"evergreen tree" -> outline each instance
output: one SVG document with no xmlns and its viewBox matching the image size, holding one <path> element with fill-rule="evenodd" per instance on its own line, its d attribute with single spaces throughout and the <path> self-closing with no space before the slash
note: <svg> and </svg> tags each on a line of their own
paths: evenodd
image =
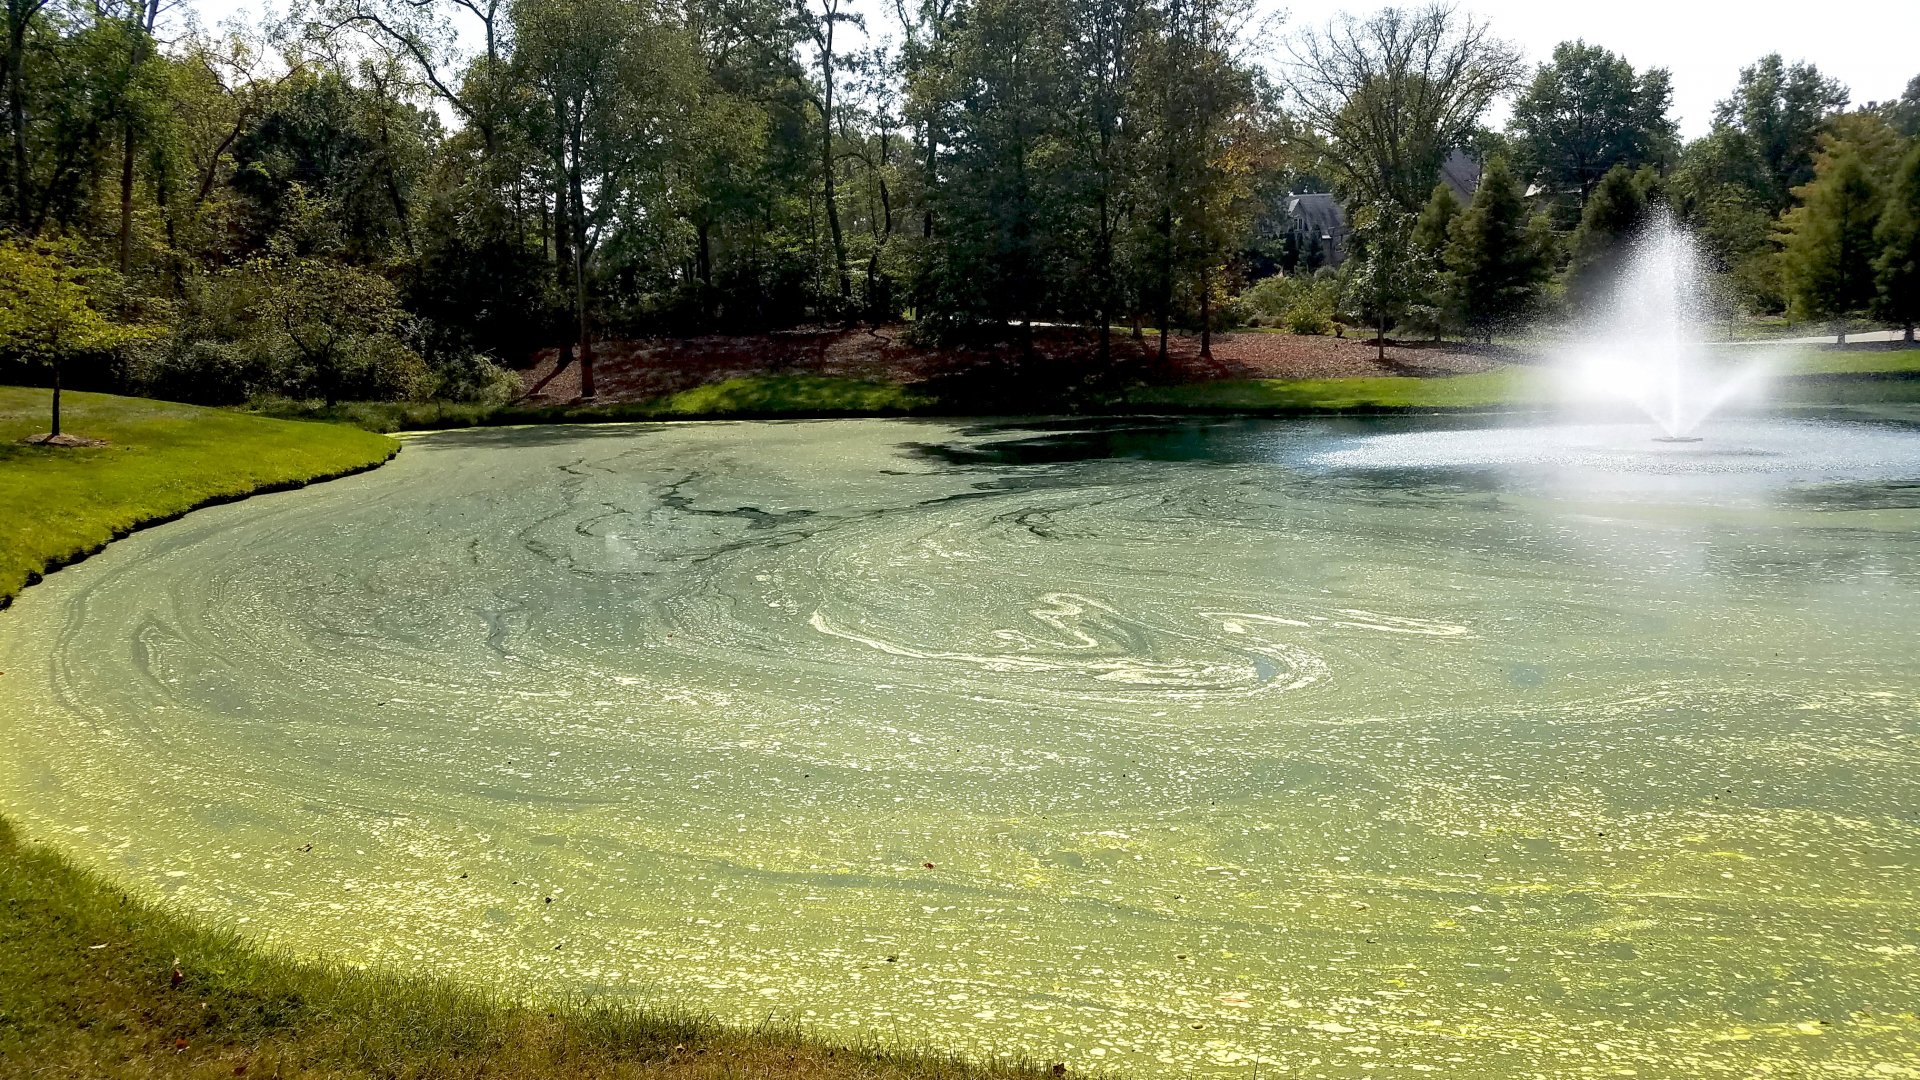
<svg viewBox="0 0 1920 1080">
<path fill-rule="evenodd" d="M 1461 209 L 1459 199 L 1448 185 L 1443 182 L 1435 185 L 1412 227 L 1411 242 L 1413 253 L 1438 259 L 1443 257 L 1449 238 L 1450 227 Z"/>
<path fill-rule="evenodd" d="M 1461 206 L 1451 187 L 1442 182 L 1437 183 L 1412 227 L 1409 256 L 1415 264 L 1416 286 L 1404 316 L 1408 326 L 1416 332 L 1424 332 L 1437 339 L 1452 331 L 1452 307 L 1446 294 L 1445 261 L 1452 223 L 1459 217 Z"/>
<path fill-rule="evenodd" d="M 1624 166 L 1615 166 L 1596 184 L 1571 243 L 1572 257 L 1567 276 L 1569 298 L 1578 308 L 1591 304 L 1614 277 L 1629 241 L 1645 227 L 1651 212 L 1653 190 L 1658 180 L 1651 167 L 1632 172 Z"/>
<path fill-rule="evenodd" d="M 1840 319 L 1865 310 L 1875 297 L 1874 259 L 1881 251 L 1874 238 L 1882 199 L 1862 148 L 1851 142 L 1832 139 L 1816 162 L 1814 180 L 1795 191 L 1803 203 L 1782 217 L 1784 241 L 1782 271 L 1791 309 L 1798 319 Z M 1844 343 L 1844 326 L 1838 326 L 1839 339 Z"/>
<path fill-rule="evenodd" d="M 1518 181 L 1504 159 L 1494 159 L 1485 170 L 1473 200 L 1453 224 L 1446 259 L 1449 284 L 1457 316 L 1466 329 L 1490 344 L 1494 333 L 1513 327 L 1535 309 L 1548 268 L 1547 253 L 1541 250 L 1539 232 L 1530 228 L 1525 204 Z"/>
<path fill-rule="evenodd" d="M 1899 165 L 1885 193 L 1885 203 L 1874 239 L 1881 250 L 1875 262 L 1876 282 L 1875 311 L 1880 317 L 1903 324 L 1905 341 L 1913 342 L 1916 321 L 1920 321 L 1920 142 L 1916 142 Z"/>
</svg>

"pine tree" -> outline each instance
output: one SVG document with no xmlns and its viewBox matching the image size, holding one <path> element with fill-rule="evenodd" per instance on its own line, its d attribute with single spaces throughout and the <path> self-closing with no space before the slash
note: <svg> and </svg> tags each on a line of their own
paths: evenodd
<svg viewBox="0 0 1920 1080">
<path fill-rule="evenodd" d="M 1875 297 L 1874 258 L 1881 248 L 1874 242 L 1881 198 L 1864 156 L 1852 143 L 1832 140 L 1817 162 L 1813 181 L 1795 190 L 1803 203 L 1782 217 L 1785 235 L 1782 266 L 1790 307 L 1797 319 L 1840 319 L 1865 309 Z M 1844 344 L 1843 325 L 1838 334 Z"/>
<path fill-rule="evenodd" d="M 1603 176 L 1590 195 L 1579 226 L 1572 239 L 1572 260 L 1567 273 L 1568 296 L 1578 308 L 1592 303 L 1611 280 L 1624 253 L 1626 243 L 1645 226 L 1651 208 L 1650 189 L 1657 180 L 1651 168 L 1634 171 L 1618 165 Z"/>
<path fill-rule="evenodd" d="M 1435 185 L 1413 226 L 1412 244 L 1416 253 L 1437 260 L 1443 258 L 1449 239 L 1449 228 L 1460 210 L 1460 203 L 1450 187 L 1443 182 Z"/>
<path fill-rule="evenodd" d="M 1410 255 L 1415 264 L 1415 294 L 1408 305 L 1403 320 L 1408 329 L 1417 333 L 1426 333 L 1437 340 L 1453 330 L 1452 309 L 1445 281 L 1445 257 L 1449 242 L 1449 231 L 1461 211 L 1460 202 L 1450 187 L 1443 182 L 1435 185 L 1426 204 L 1413 223 L 1410 244 Z"/>
<path fill-rule="evenodd" d="M 1489 344 L 1494 334 L 1517 323 L 1536 306 L 1549 263 L 1535 231 L 1530 229 L 1520 186 L 1507 163 L 1497 158 L 1487 166 L 1473 200 L 1453 224 L 1446 262 L 1455 309 L 1463 326 Z"/>
<path fill-rule="evenodd" d="M 1920 143 L 1916 143 L 1900 164 L 1887 190 L 1885 203 L 1874 239 L 1881 249 L 1875 263 L 1877 293 L 1873 309 L 1879 316 L 1903 324 L 1905 341 L 1913 342 L 1916 321 L 1920 321 Z"/>
</svg>

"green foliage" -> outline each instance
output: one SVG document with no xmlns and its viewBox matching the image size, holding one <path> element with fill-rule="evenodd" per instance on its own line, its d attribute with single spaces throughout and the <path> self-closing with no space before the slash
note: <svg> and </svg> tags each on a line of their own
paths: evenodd
<svg viewBox="0 0 1920 1080">
<path fill-rule="evenodd" d="M 1617 274 L 1630 241 L 1647 226 L 1652 212 L 1659 178 L 1649 166 L 1633 172 L 1622 164 L 1606 173 L 1592 191 L 1572 239 L 1568 279 L 1569 300 L 1579 309 L 1594 303 Z"/>
<path fill-rule="evenodd" d="M 1268 277 L 1252 285 L 1237 298 L 1235 306 L 1239 319 L 1254 327 L 1284 329 L 1294 334 L 1321 335 L 1333 333 L 1340 290 L 1340 280 L 1329 271 L 1324 273 Z"/>
<path fill-rule="evenodd" d="M 0 242 L 0 356 L 53 366 L 69 358 L 99 356 L 152 337 L 159 333 L 158 327 L 120 322 L 100 311 L 96 296 L 109 272 L 99 268 L 76 265 L 70 261 L 70 253 L 52 245 Z"/>
<path fill-rule="evenodd" d="M 1471 204 L 1453 222 L 1446 256 L 1447 280 L 1457 318 L 1466 329 L 1489 342 L 1496 333 L 1516 326 L 1536 309 L 1549 266 L 1549 253 L 1542 248 L 1542 236 L 1537 226 L 1530 229 L 1520 187 L 1510 168 L 1498 158 L 1487 167 Z"/>
<path fill-rule="evenodd" d="M 1672 96 L 1669 72 L 1656 68 L 1637 74 L 1630 63 L 1603 48 L 1577 41 L 1558 44 L 1549 63 L 1541 65 L 1528 89 L 1516 101 L 1510 126 L 1513 153 L 1524 170 L 1549 192 L 1574 195 L 1583 207 L 1600 179 L 1614 168 L 1662 167 L 1677 154 L 1676 126 L 1668 116 Z"/>
<path fill-rule="evenodd" d="M 1415 219 L 1389 203 L 1370 208 L 1357 223 L 1352 235 L 1353 256 L 1342 269 L 1343 306 L 1354 314 L 1356 322 L 1375 328 L 1380 349 L 1384 350 L 1386 330 L 1405 319 L 1411 306 L 1424 296 L 1433 294 L 1438 283 L 1432 266 L 1418 257 L 1414 241 Z"/>
<path fill-rule="evenodd" d="M 1874 262 L 1876 293 L 1873 310 L 1881 317 L 1904 325 L 1911 340 L 1915 323 L 1920 321 L 1920 139 L 1916 139 L 1886 185 L 1884 206 L 1873 239 L 1880 250 Z"/>
<path fill-rule="evenodd" d="M 1802 319 L 1833 318 L 1865 310 L 1875 297 L 1874 260 L 1881 251 L 1875 240 L 1882 195 L 1872 168 L 1873 147 L 1831 136 L 1816 162 L 1813 180 L 1795 192 L 1803 202 L 1781 218 L 1784 236 L 1782 272 L 1793 315 Z"/>
<path fill-rule="evenodd" d="M 1916 75 L 1907 85 L 1901 97 L 1886 105 L 1884 118 L 1889 126 L 1900 135 L 1909 139 L 1920 138 L 1920 75 Z"/>
<path fill-rule="evenodd" d="M 1436 183 L 1414 223 L 1411 239 L 1412 248 L 1417 256 L 1437 260 L 1443 258 L 1445 249 L 1449 241 L 1451 225 L 1461 208 L 1459 200 L 1450 187 L 1443 182 Z"/>
<path fill-rule="evenodd" d="M 1790 206 L 1794 189 L 1812 181 L 1819 134 L 1829 118 L 1848 103 L 1846 87 L 1807 64 L 1786 65 L 1777 52 L 1742 70 L 1734 95 L 1717 106 L 1713 131 L 1722 141 L 1719 181 L 1740 186 L 1775 214 Z"/>
<path fill-rule="evenodd" d="M 1450 302 L 1445 275 L 1445 259 L 1452 227 L 1462 208 L 1451 187 L 1443 182 L 1436 184 L 1413 226 L 1409 254 L 1419 283 L 1410 297 L 1402 321 L 1408 331 L 1440 338 L 1457 330 L 1455 313 Z"/>
</svg>

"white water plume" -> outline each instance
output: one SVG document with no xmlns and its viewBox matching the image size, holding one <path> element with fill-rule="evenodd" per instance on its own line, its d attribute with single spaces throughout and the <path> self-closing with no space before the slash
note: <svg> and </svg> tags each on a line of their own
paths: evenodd
<svg viewBox="0 0 1920 1080">
<path fill-rule="evenodd" d="M 1751 358 L 1716 353 L 1703 339 L 1712 319 L 1710 298 L 1693 239 L 1663 214 L 1633 242 L 1610 295 L 1567 353 L 1568 393 L 1573 405 L 1628 401 L 1644 412 L 1669 439 L 1688 439 L 1715 410 L 1751 390 L 1764 372 L 1761 364 Z"/>
</svg>

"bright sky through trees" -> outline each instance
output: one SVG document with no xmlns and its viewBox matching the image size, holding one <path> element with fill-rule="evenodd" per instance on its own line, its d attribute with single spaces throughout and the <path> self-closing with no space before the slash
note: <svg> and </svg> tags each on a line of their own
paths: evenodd
<svg viewBox="0 0 1920 1080">
<path fill-rule="evenodd" d="M 1683 138 L 1695 138 L 1707 132 L 1715 103 L 1729 94 L 1741 69 L 1767 53 L 1779 51 L 1787 61 L 1805 60 L 1848 84 L 1855 104 L 1897 98 L 1909 79 L 1920 73 L 1920 55 L 1911 46 L 1920 40 L 1920 4 L 1907 0 L 1831 0 L 1817 5 L 1728 1 L 1608 0 L 1604 3 L 1542 3 L 1537 0 L 1474 0 L 1461 6 L 1491 20 L 1497 33 L 1517 43 L 1533 63 L 1544 60 L 1558 42 L 1581 38 L 1615 51 L 1638 68 L 1665 67 L 1673 71 L 1674 109 Z M 1361 16 L 1391 5 L 1370 0 L 1263 0 L 1264 11 L 1285 14 L 1279 28 L 1288 34 L 1307 24 L 1320 25 L 1343 11 Z M 285 3 L 262 0 L 186 0 L 207 26 L 232 16 L 256 18 L 268 6 L 284 10 Z M 891 0 L 852 0 L 847 7 L 864 14 L 872 31 L 897 37 Z M 1505 103 L 1490 120 L 1497 126 L 1506 122 Z M 1398 0 L 1400 6 L 1415 6 L 1419 0 Z M 1285 54 L 1273 43 L 1276 58 Z"/>
</svg>

